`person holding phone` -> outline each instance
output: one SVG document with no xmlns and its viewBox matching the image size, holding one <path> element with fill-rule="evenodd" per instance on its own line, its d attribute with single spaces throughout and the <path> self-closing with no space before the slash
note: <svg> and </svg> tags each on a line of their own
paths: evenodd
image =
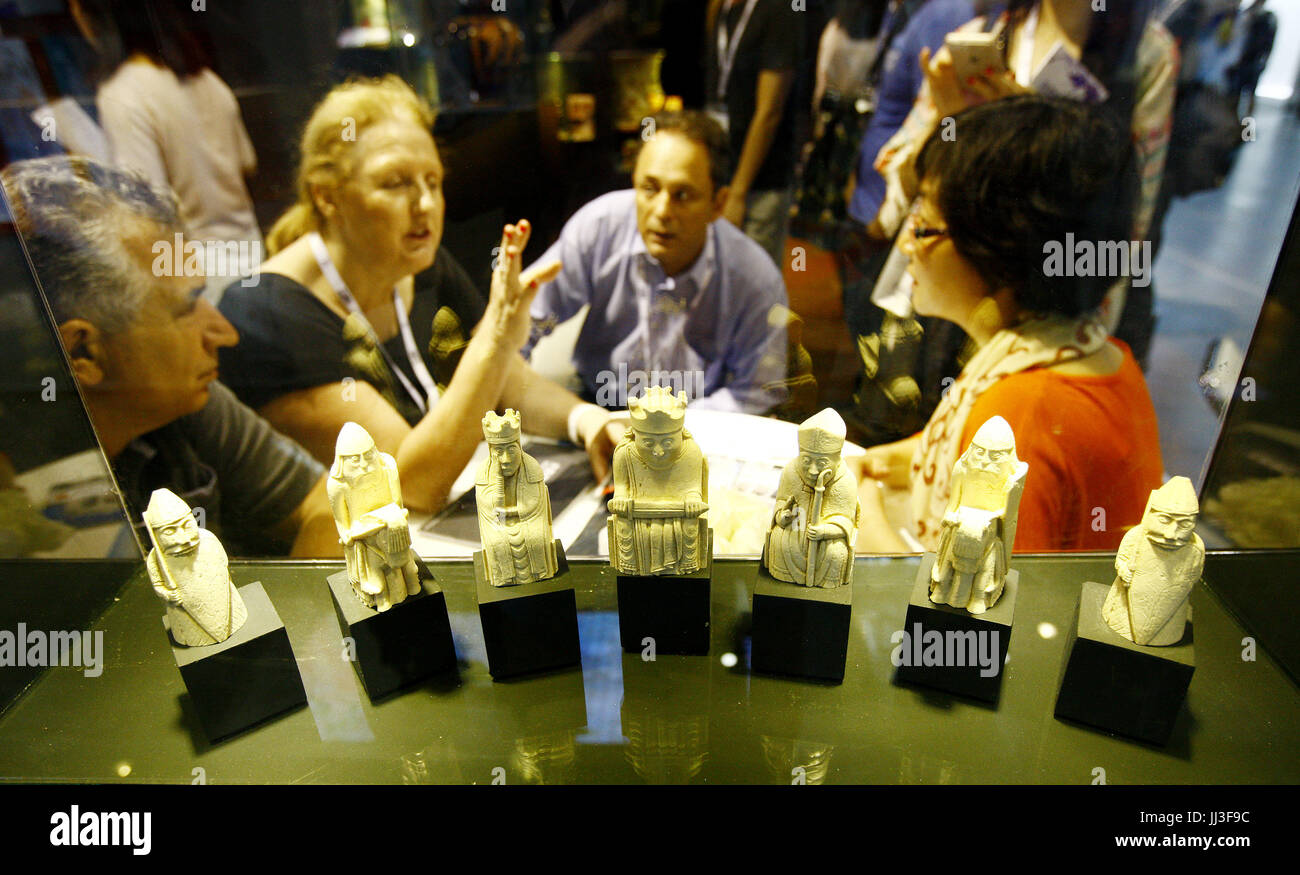
<svg viewBox="0 0 1300 875">
<path fill-rule="evenodd" d="M 1060 81 L 1059 66 L 1096 86 L 1081 93 L 1046 92 L 1083 101 L 1089 94 L 1127 130 L 1137 190 L 1130 216 L 1130 240 L 1148 239 L 1165 162 L 1178 69 L 1177 48 L 1165 28 L 1151 18 L 1149 0 L 1110 5 L 1107 12 L 1094 12 L 1090 0 L 1010 0 L 1002 14 L 976 18 L 956 30 L 958 44 L 968 35 L 987 34 L 1003 63 L 987 60 L 984 69 L 960 79 L 950 45 L 918 53 L 924 80 L 910 114 L 877 154 L 874 166 L 885 180 L 885 195 L 874 224 L 885 238 L 895 238 L 917 195 L 914 159 L 926 137 L 941 126 L 948 139 L 961 136 L 952 125 L 955 114 L 967 107 L 1019 93 L 1043 90 Z M 917 384 L 915 406 L 893 410 L 893 419 L 908 426 L 925 420 L 940 401 L 942 389 L 958 374 L 971 349 L 969 338 L 941 323 L 928 323 L 911 371 Z M 1104 325 L 1129 345 L 1139 362 L 1144 362 L 1154 324 L 1151 287 L 1132 287 L 1127 277 L 1116 279 L 1098 309 Z M 903 325 L 914 326 L 906 256 L 895 241 L 870 297 Z M 973 62 L 976 53 L 966 50 L 962 63 Z"/>
<path fill-rule="evenodd" d="M 880 482 L 910 492 L 911 532 L 928 551 L 936 549 L 952 487 L 952 468 L 984 422 L 999 415 L 1012 427 L 1018 457 L 1029 464 L 1014 548 L 1020 552 L 1117 549 L 1123 532 L 1141 521 L 1148 494 L 1160 484 L 1163 470 L 1155 412 L 1142 373 L 1125 344 L 1109 337 L 1094 315 L 1110 281 L 1104 276 L 1045 276 L 1041 268 L 1045 244 L 1071 235 L 1080 240 L 1122 240 L 1130 230 L 1126 202 L 1135 196 L 1122 128 L 1108 113 L 1074 101 L 1023 94 L 969 108 L 955 116 L 960 135 L 948 141 L 937 128 L 918 152 L 919 196 L 900 233 L 917 313 L 955 323 L 973 339 L 976 351 L 917 436 L 869 449 L 859 462 L 862 515 L 857 548 L 867 552 L 908 552 L 909 548 L 885 520 Z"/>
</svg>

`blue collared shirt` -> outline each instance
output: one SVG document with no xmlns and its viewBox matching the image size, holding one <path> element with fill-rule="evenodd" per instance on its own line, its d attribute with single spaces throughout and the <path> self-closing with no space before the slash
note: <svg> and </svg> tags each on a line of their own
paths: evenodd
<svg viewBox="0 0 1300 875">
<path fill-rule="evenodd" d="M 575 344 L 573 362 L 587 390 L 604 407 L 625 407 L 628 393 L 638 397 L 647 385 L 669 385 L 686 390 L 693 408 L 763 413 L 786 398 L 787 298 L 782 275 L 765 251 L 724 218 L 710 224 L 705 248 L 690 268 L 671 278 L 647 250 L 637 226 L 635 191 L 623 190 L 602 195 L 581 208 L 567 222 L 558 240 L 537 262 L 559 259 L 563 266 L 556 280 L 542 286 L 531 307 L 534 329 L 525 356 L 539 338 L 589 304 L 589 312 Z"/>
</svg>

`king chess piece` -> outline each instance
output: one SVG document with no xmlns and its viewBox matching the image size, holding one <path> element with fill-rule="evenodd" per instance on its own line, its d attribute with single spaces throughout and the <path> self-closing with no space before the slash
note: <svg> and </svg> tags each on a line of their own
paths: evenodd
<svg viewBox="0 0 1300 875">
<path fill-rule="evenodd" d="M 685 391 L 675 397 L 668 387 L 650 387 L 642 397 L 629 400 L 631 426 L 615 450 L 613 461 L 614 495 L 609 504 L 609 538 L 611 563 L 619 573 L 631 575 L 682 575 L 709 568 L 707 521 L 707 465 L 701 450 L 683 424 L 687 402 Z"/>
<path fill-rule="evenodd" d="M 701 450 L 684 426 L 687 397 L 684 392 L 674 395 L 668 387 L 651 387 L 640 397 L 629 400 L 630 427 L 616 448 L 613 461 L 614 494 L 609 503 L 608 533 L 610 560 L 617 577 L 621 645 L 626 652 L 640 651 L 652 640 L 658 653 L 701 654 L 709 652 L 711 614 L 711 531 L 704 515 L 708 508 L 707 464 Z"/>
</svg>

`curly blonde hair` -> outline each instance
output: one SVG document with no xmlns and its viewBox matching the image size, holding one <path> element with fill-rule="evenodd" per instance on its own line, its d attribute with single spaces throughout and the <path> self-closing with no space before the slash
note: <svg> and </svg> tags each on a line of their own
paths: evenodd
<svg viewBox="0 0 1300 875">
<path fill-rule="evenodd" d="M 275 223 L 266 238 L 268 252 L 273 255 L 308 232 L 322 230 L 323 219 L 311 195 L 312 185 L 335 187 L 347 180 L 354 170 L 353 160 L 356 144 L 365 129 L 395 118 L 407 118 L 431 131 L 436 113 L 397 75 L 389 74 L 379 78 L 355 78 L 335 87 L 317 104 L 305 126 L 300 143 L 299 168 L 297 178 L 297 201 Z"/>
</svg>

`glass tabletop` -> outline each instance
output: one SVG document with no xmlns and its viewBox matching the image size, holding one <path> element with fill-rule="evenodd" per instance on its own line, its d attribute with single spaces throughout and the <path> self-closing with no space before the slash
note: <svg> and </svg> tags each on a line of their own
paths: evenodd
<svg viewBox="0 0 1300 875">
<path fill-rule="evenodd" d="M 1053 718 L 1068 629 L 1084 580 L 1111 581 L 1113 556 L 1016 556 L 1020 585 L 1000 700 L 995 706 L 893 682 L 892 636 L 903 624 L 919 556 L 857 559 L 846 673 L 840 685 L 750 674 L 748 667 L 749 611 L 759 566 L 752 560 L 716 560 L 713 572 L 711 650 L 707 656 L 644 656 L 620 649 L 614 573 L 604 561 L 570 560 L 579 613 L 582 668 L 498 683 L 489 676 L 469 561 L 430 562 L 447 599 L 459 670 L 371 704 L 348 659 L 325 579 L 342 563 L 231 562 L 236 585 L 261 581 L 287 629 L 310 704 L 212 746 L 200 730 L 161 624 L 162 608 L 141 572 L 93 626 L 104 633 L 104 671 L 95 678 L 74 667 L 50 669 L 0 720 L 0 782 L 299 783 L 856 783 L 903 784 L 1095 783 L 1100 773 L 1107 783 L 1300 783 L 1300 692 L 1262 649 L 1247 660 L 1246 634 L 1205 585 L 1193 593 L 1197 668 L 1168 747 L 1154 747 Z M 1209 556 L 1206 579 L 1231 572 L 1229 557 Z"/>
</svg>

